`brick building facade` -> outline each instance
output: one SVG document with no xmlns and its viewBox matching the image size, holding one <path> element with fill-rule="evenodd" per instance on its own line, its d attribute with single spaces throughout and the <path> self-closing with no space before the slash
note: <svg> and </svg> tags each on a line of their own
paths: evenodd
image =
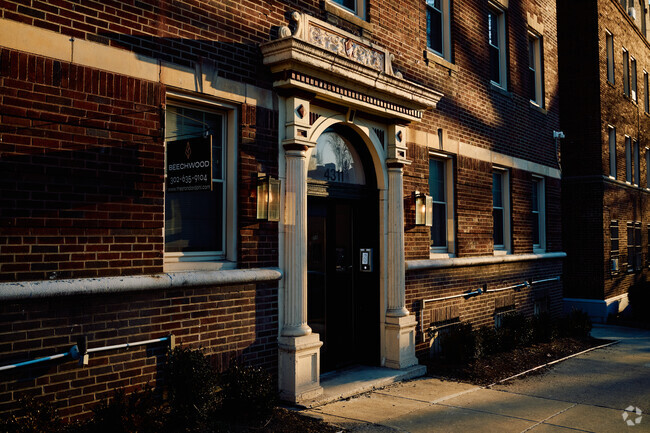
<svg viewBox="0 0 650 433">
<path fill-rule="evenodd" d="M 561 100 L 562 128 L 566 135 L 562 145 L 564 245 L 568 255 L 565 271 L 565 295 L 567 308 L 577 307 L 588 311 L 592 317 L 602 321 L 626 308 L 629 285 L 645 277 L 648 257 L 648 194 L 649 190 L 647 133 L 650 126 L 650 110 L 648 93 L 649 45 L 647 36 L 648 6 L 643 1 L 605 1 L 594 3 L 580 2 L 558 4 L 558 22 L 560 41 Z M 575 38 L 576 31 L 587 36 L 579 42 Z"/>
<path fill-rule="evenodd" d="M 3 2 L 0 20 L 0 299 L 0 366 L 64 352 L 85 336 L 89 349 L 175 335 L 176 343 L 204 348 L 222 369 L 235 357 L 276 372 L 282 397 L 297 402 L 321 396 L 320 372 L 358 364 L 387 367 L 411 375 L 423 373 L 416 356 L 426 357 L 432 344 L 427 328 L 460 321 L 491 325 L 505 311 L 560 313 L 562 262 L 560 176 L 554 132 L 559 130 L 558 65 L 555 1 L 351 1 L 251 2 L 243 0 L 236 3 L 136 2 Z M 17 396 L 26 391 L 55 402 L 64 416 L 80 416 L 117 387 L 133 388 L 156 379 L 164 358 L 164 344 L 96 353 L 85 367 L 68 358 L 0 372 L 0 412 L 14 409 Z M 265 198 L 280 205 L 277 212 L 260 213 L 262 184 L 270 175 L 281 187 Z M 423 205 L 434 215 L 423 225 L 416 215 Z M 204 165 L 208 172 L 182 170 Z"/>
</svg>

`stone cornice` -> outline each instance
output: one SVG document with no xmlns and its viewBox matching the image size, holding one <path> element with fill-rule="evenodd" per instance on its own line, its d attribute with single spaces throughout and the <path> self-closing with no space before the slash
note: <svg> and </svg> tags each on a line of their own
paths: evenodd
<svg viewBox="0 0 650 433">
<path fill-rule="evenodd" d="M 317 98 L 350 105 L 364 111 L 386 117 L 393 117 L 409 121 L 420 121 L 423 111 L 434 108 L 443 95 L 439 92 L 404 78 L 392 65 L 393 55 L 383 48 L 377 46 L 365 39 L 354 36 L 311 17 L 295 13 L 291 15 L 298 24 L 293 34 L 287 27 L 280 31 L 281 38 L 261 45 L 265 65 L 269 66 L 274 74 L 274 87 L 278 89 L 296 88 L 315 93 Z"/>
</svg>

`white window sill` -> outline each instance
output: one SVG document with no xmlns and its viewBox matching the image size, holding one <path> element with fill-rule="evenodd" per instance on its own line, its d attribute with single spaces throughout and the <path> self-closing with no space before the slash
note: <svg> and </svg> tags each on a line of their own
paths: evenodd
<svg viewBox="0 0 650 433">
<path fill-rule="evenodd" d="M 450 60 L 438 53 L 427 47 L 427 60 L 441 66 L 453 71 L 458 72 L 459 69 L 457 65 L 453 64 Z"/>
<path fill-rule="evenodd" d="M 547 114 L 548 112 L 548 111 L 536 102 L 531 100 L 530 99 L 530 104 L 531 108 L 536 110 L 543 114 Z"/>
<path fill-rule="evenodd" d="M 508 255 L 510 253 L 505 249 L 496 249 L 493 251 L 493 255 L 496 256 Z"/>
<path fill-rule="evenodd" d="M 374 29 L 374 25 L 366 21 L 354 13 L 343 8 L 339 5 L 330 1 L 326 0 L 323 3 L 323 7 L 325 11 L 335 16 L 351 23 L 361 28 L 365 31 L 372 33 Z"/>
</svg>

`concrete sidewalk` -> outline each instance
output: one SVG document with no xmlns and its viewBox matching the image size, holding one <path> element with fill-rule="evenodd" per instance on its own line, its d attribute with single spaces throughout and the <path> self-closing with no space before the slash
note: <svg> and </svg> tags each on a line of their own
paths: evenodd
<svg viewBox="0 0 650 433">
<path fill-rule="evenodd" d="M 420 379 L 394 385 L 349 399 L 306 410 L 301 412 L 354 432 L 532 432 L 536 433 L 557 432 L 650 432 L 650 331 L 597 325 L 592 333 L 596 338 L 619 339 L 620 343 L 577 356 L 555 365 L 552 370 L 544 374 L 516 379 L 488 388 L 468 384 L 429 378 Z M 636 408 L 649 413 L 637 415 Z M 629 407 L 635 408 L 630 412 L 624 412 Z"/>
</svg>

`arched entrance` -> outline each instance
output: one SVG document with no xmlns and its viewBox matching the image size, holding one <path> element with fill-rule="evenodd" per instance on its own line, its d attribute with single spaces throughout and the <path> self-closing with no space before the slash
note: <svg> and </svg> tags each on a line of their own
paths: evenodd
<svg viewBox="0 0 650 433">
<path fill-rule="evenodd" d="M 380 344 L 379 309 L 379 226 L 377 182 L 369 153 L 364 142 L 355 131 L 343 124 L 334 124 L 320 135 L 308 161 L 307 186 L 307 256 L 308 324 L 314 332 L 319 334 L 323 345 L 321 349 L 321 373 L 354 364 L 378 365 Z"/>
</svg>

